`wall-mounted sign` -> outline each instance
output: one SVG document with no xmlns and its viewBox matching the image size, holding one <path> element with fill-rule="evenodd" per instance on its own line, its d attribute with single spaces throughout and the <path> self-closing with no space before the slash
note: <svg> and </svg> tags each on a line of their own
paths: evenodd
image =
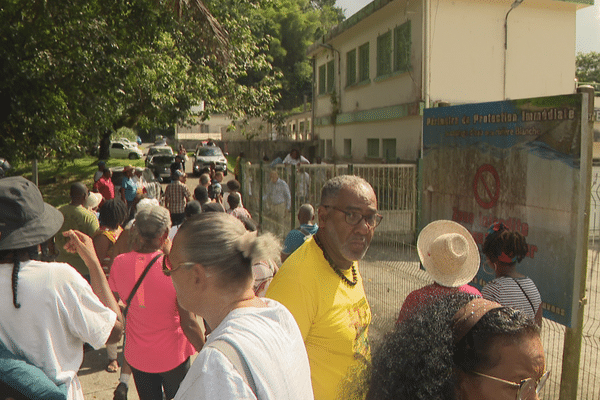
<svg viewBox="0 0 600 400">
<path fill-rule="evenodd" d="M 591 146 L 588 133 L 582 144 L 582 127 L 586 124 L 587 116 L 582 114 L 582 94 L 578 94 L 425 109 L 423 122 L 423 186 L 421 227 L 433 220 L 451 219 L 462 224 L 470 230 L 479 246 L 483 243 L 488 228 L 494 221 L 501 221 L 511 229 L 523 233 L 529 245 L 529 255 L 517 266 L 517 270 L 531 278 L 536 284 L 542 296 L 545 316 L 569 327 L 579 294 L 578 282 L 575 278 L 583 256 L 577 241 L 587 240 L 586 232 L 582 227 L 580 211 L 585 205 L 584 197 L 589 191 L 584 184 L 582 165 L 588 168 L 591 160 L 581 160 L 582 147 Z M 482 266 L 474 283 L 480 287 L 494 278 Z"/>
</svg>

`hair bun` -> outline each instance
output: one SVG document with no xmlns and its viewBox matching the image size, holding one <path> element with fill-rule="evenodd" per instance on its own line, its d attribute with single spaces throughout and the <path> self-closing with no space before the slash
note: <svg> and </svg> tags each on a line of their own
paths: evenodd
<svg viewBox="0 0 600 400">
<path fill-rule="evenodd" d="M 251 258 L 252 251 L 254 247 L 255 241 L 257 236 L 257 232 L 252 232 L 248 231 L 238 238 L 236 247 L 242 253 L 245 258 Z"/>
</svg>

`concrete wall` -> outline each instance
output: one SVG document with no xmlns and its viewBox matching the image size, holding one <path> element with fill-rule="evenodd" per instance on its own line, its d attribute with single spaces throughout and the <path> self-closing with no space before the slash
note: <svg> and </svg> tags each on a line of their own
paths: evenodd
<svg viewBox="0 0 600 400">
<path fill-rule="evenodd" d="M 507 48 L 504 52 L 504 31 L 505 17 L 513 0 L 488 2 L 459 0 L 440 0 L 433 12 L 430 34 L 431 74 L 430 92 L 432 103 L 439 100 L 454 103 L 466 103 L 492 101 L 573 93 L 575 89 L 575 30 L 576 4 L 558 1 L 526 1 L 511 11 L 508 17 Z M 504 59 L 506 53 L 506 89 L 504 89 Z"/>
<path fill-rule="evenodd" d="M 368 138 L 396 138 L 396 156 L 402 160 L 415 160 L 420 152 L 421 134 L 421 110 L 429 98 L 429 107 L 441 102 L 457 104 L 493 101 L 509 98 L 537 97 L 575 92 L 575 11 L 583 6 L 577 3 L 549 0 L 528 0 L 512 10 L 508 19 L 506 62 L 506 80 L 504 76 L 504 20 L 513 0 L 480 1 L 464 0 L 440 0 L 430 3 L 428 34 L 423 33 L 423 1 L 377 1 L 370 4 L 372 11 L 339 33 L 326 36 L 325 46 L 332 46 L 334 50 L 315 45 L 310 56 L 314 58 L 316 75 L 314 91 L 318 93 L 319 67 L 334 59 L 335 64 L 335 94 L 341 94 L 338 98 L 339 109 L 335 110 L 331 93 L 314 96 L 315 138 L 333 146 L 332 157 L 340 160 L 367 161 L 365 143 Z M 403 24 L 411 20 L 411 69 L 407 72 L 390 74 L 384 77 L 377 77 L 377 37 Z M 346 53 L 366 43 L 370 42 L 370 80 L 346 88 Z M 423 78 L 423 50 L 424 37 L 429 45 L 427 53 L 430 70 Z"/>
</svg>

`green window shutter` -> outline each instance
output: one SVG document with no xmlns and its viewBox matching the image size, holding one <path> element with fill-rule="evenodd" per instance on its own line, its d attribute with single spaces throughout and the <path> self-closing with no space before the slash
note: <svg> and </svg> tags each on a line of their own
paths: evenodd
<svg viewBox="0 0 600 400">
<path fill-rule="evenodd" d="M 411 22 L 410 20 L 400 26 L 399 26 L 394 29 L 394 71 L 406 72 L 406 71 L 410 70 L 411 42 Z"/>
<path fill-rule="evenodd" d="M 392 72 L 392 52 L 391 31 L 389 31 L 384 34 L 379 36 L 377 39 L 377 76 L 380 76 L 388 74 Z"/>
<path fill-rule="evenodd" d="M 320 95 L 326 93 L 326 65 L 324 64 L 319 67 L 319 77 L 318 92 Z"/>
<path fill-rule="evenodd" d="M 367 157 L 372 158 L 379 158 L 379 139 L 367 139 Z"/>
<path fill-rule="evenodd" d="M 369 50 L 369 43 L 367 42 L 359 47 L 359 82 L 365 81 L 369 79 L 369 63 L 370 59 Z"/>
<path fill-rule="evenodd" d="M 353 85 L 356 81 L 356 48 L 346 53 L 346 65 L 347 69 L 346 74 L 346 85 L 348 86 Z"/>
<path fill-rule="evenodd" d="M 327 93 L 331 93 L 334 91 L 335 77 L 335 73 L 334 60 L 330 60 L 326 65 L 327 69 Z"/>
</svg>

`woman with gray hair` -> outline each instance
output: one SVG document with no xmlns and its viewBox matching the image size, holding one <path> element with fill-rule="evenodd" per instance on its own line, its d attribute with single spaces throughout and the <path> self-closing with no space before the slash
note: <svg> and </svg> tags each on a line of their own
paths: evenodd
<svg viewBox="0 0 600 400">
<path fill-rule="evenodd" d="M 262 400 L 313 399 L 308 358 L 299 328 L 290 312 L 277 301 L 257 297 L 253 290 L 252 264 L 259 260 L 277 257 L 279 253 L 278 240 L 269 233 L 259 236 L 254 232 L 247 231 L 242 222 L 233 216 L 223 213 L 203 213 L 186 220 L 174 238 L 171 254 L 164 259 L 163 272 L 172 278 L 179 302 L 182 307 L 203 317 L 212 330 L 203 349 L 199 354 L 177 393 L 176 400 L 206 399 L 258 399 Z"/>
<path fill-rule="evenodd" d="M 163 391 L 168 399 L 173 398 L 190 366 L 190 356 L 202 348 L 205 340 L 194 314 L 179 308 L 175 291 L 170 281 L 161 271 L 164 255 L 161 250 L 167 238 L 171 222 L 168 209 L 155 205 L 144 208 L 137 213 L 132 231 L 136 238 L 133 251 L 118 256 L 114 259 L 109 280 L 110 286 L 116 297 L 124 301 L 128 307 L 124 313 L 126 320 L 126 337 L 123 356 L 131 367 L 140 400 L 161 400 Z M 126 398 L 127 386 L 126 382 L 121 382 L 115 393 L 115 398 Z"/>
</svg>

